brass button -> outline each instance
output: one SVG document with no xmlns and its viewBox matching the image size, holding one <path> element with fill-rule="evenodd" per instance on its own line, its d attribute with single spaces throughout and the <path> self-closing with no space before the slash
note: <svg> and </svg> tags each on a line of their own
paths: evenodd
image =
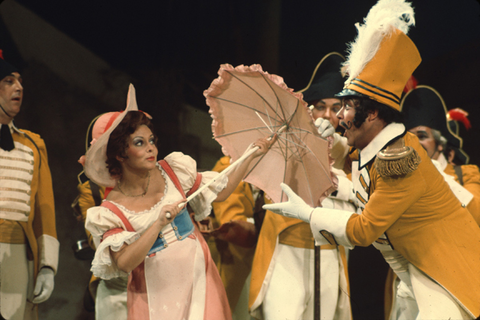
<svg viewBox="0 0 480 320">
<path fill-rule="evenodd" d="M 176 231 L 177 229 L 178 231 L 178 227 L 176 225 L 173 229 Z"/>
<path fill-rule="evenodd" d="M 180 241 L 182 238 L 182 236 L 179 236 Z"/>
<path fill-rule="evenodd" d="M 167 248 L 169 246 L 166 244 L 165 243 L 164 248 Z"/>
<path fill-rule="evenodd" d="M 159 238 L 163 238 L 163 234 L 161 232 L 158 237 Z"/>
</svg>

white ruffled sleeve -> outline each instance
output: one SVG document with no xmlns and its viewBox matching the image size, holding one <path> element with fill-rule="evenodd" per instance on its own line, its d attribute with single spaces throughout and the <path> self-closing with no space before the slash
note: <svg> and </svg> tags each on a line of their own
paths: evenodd
<svg viewBox="0 0 480 320">
<path fill-rule="evenodd" d="M 194 183 L 197 175 L 197 168 L 196 161 L 190 157 L 180 152 L 174 152 L 164 158 L 171 167 L 177 176 L 182 186 L 185 193 L 186 193 L 190 190 Z M 216 181 L 206 188 L 198 195 L 189 202 L 190 205 L 195 213 L 195 220 L 200 221 L 206 218 L 211 212 L 212 208 L 211 203 L 216 199 L 218 194 L 225 188 L 228 182 L 228 177 L 224 176 Z M 218 173 L 211 171 L 201 171 L 202 179 L 199 189 L 200 188 L 211 180 L 217 177 Z"/>
<path fill-rule="evenodd" d="M 100 278 L 107 280 L 118 277 L 124 277 L 129 275 L 120 270 L 112 259 L 110 251 L 118 252 L 124 244 L 130 244 L 137 240 L 140 236 L 137 232 L 131 232 L 127 231 L 120 218 L 107 208 L 98 206 L 88 209 L 86 217 L 85 228 L 91 232 L 96 248 L 95 256 L 92 262 L 91 270 L 94 275 Z M 124 230 L 118 233 L 113 234 L 102 240 L 103 235 L 108 231 L 116 228 L 120 228 Z"/>
</svg>

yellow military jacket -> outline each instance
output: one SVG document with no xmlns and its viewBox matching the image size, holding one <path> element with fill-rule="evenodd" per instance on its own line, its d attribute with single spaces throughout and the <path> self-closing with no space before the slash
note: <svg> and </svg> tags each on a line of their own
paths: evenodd
<svg viewBox="0 0 480 320">
<path fill-rule="evenodd" d="M 29 247 L 28 253 L 32 256 L 34 263 L 34 275 L 35 279 L 40 268 L 46 266 L 51 268 L 56 272 L 58 264 L 59 244 L 57 237 L 55 219 L 55 208 L 51 174 L 48 162 L 47 150 L 44 142 L 39 135 L 29 131 L 15 129 L 12 134 L 13 140 L 26 146 L 32 150 L 34 157 L 34 170 L 31 185 L 30 205 L 31 209 L 28 220 L 24 222 L 20 221 L 18 222 L 22 227 L 25 233 Z"/>
<path fill-rule="evenodd" d="M 255 248 L 244 248 L 222 240 L 210 238 L 208 242 L 213 257 L 226 290 L 227 296 L 231 309 L 234 310 L 237 303 L 246 280 L 251 270 Z M 212 203 L 213 210 L 215 215 L 214 225 L 217 227 L 232 220 L 241 220 L 245 221 L 249 218 L 253 218 L 255 204 L 251 188 L 249 184 L 241 181 L 234 191 L 225 201 Z M 230 165 L 230 157 L 222 157 L 216 164 L 212 171 L 221 172 Z"/>
<path fill-rule="evenodd" d="M 391 245 L 411 263 L 444 288 L 475 317 L 480 316 L 480 228 L 468 210 L 461 205 L 438 170 L 431 161 L 415 135 L 408 133 L 402 138 L 405 144 L 415 149 L 421 160 L 417 169 L 403 176 L 380 176 L 374 165 L 375 158 L 363 160 L 366 170 L 362 170 L 359 179 L 371 182 L 363 184 L 369 197 L 362 214 L 353 214 L 347 222 L 346 233 L 352 245 L 361 246 L 368 246 L 385 233 Z M 350 155 L 345 168 L 351 168 L 353 160 L 359 160 L 359 154 L 357 150 Z"/>
<path fill-rule="evenodd" d="M 85 224 L 87 210 L 92 207 L 96 205 L 93 197 L 91 188 L 90 181 L 86 181 L 86 182 L 78 184 L 77 188 L 79 193 L 78 199 L 78 203 L 82 216 L 82 220 Z M 89 284 L 89 290 L 91 295 L 94 300 L 95 298 L 98 285 L 100 278 L 96 277 L 92 274 Z M 93 241 L 93 237 L 89 231 L 86 228 L 85 230 L 90 247 L 95 250 L 96 249 Z M 101 199 L 104 199 L 105 187 L 101 186 L 98 186 L 100 194 Z"/>
<path fill-rule="evenodd" d="M 461 165 L 462 174 L 463 186 L 464 187 L 473 194 L 473 198 L 470 202 L 467 207 L 471 214 L 472 214 L 478 225 L 480 225 L 480 172 L 478 166 L 474 165 Z M 460 183 L 459 179 L 456 173 L 453 165 L 449 164 L 448 163 L 444 171 L 445 173 L 454 177 L 456 182 Z"/>
<path fill-rule="evenodd" d="M 93 197 L 91 188 L 90 181 L 86 181 L 86 182 L 78 184 L 77 189 L 79 193 L 78 200 L 78 205 L 80 209 L 82 216 L 82 220 L 85 224 L 86 217 L 86 213 L 88 209 L 96 205 Z M 89 231 L 85 229 L 88 240 L 89 245 L 95 250 L 95 246 L 93 242 L 93 238 Z M 105 187 L 101 186 L 98 186 L 101 200 L 104 200 Z"/>
</svg>

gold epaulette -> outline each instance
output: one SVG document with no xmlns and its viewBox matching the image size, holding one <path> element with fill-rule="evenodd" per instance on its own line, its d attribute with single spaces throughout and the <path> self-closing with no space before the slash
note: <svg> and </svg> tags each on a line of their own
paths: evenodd
<svg viewBox="0 0 480 320">
<path fill-rule="evenodd" d="M 405 146 L 403 138 L 399 138 L 392 144 L 378 153 L 375 162 L 375 168 L 381 177 L 403 176 L 416 170 L 421 160 L 416 150 L 409 146 Z"/>
</svg>

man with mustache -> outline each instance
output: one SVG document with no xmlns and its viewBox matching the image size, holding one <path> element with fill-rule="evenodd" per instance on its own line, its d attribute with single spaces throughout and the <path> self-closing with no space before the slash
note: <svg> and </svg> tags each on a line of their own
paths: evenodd
<svg viewBox="0 0 480 320">
<path fill-rule="evenodd" d="M 38 318 L 38 304 L 47 300 L 54 289 L 54 275 L 57 269 L 59 244 L 56 233 L 54 201 L 51 176 L 45 144 L 38 134 L 16 128 L 12 120 L 20 111 L 23 95 L 22 78 L 17 69 L 3 60 L 0 49 L 0 208 L 0 309 L 1 319 L 18 320 Z"/>
<path fill-rule="evenodd" d="M 342 108 L 337 115 L 345 131 L 345 138 L 339 141 L 334 148 L 348 145 L 352 147 L 344 163 L 345 170 L 351 170 L 354 187 L 359 204 L 357 213 L 324 208 L 311 208 L 286 185 L 281 185 L 289 198 L 288 202 L 263 206 L 268 210 L 309 222 L 317 244 L 333 243 L 349 247 L 374 245 L 381 253 L 400 279 L 405 282 L 414 294 L 419 308 L 418 319 L 476 319 L 480 313 L 480 229 L 463 202 L 459 201 L 414 135 L 407 132 L 399 111 L 400 97 L 407 81 L 421 61 L 419 53 L 413 42 L 406 35 L 410 25 L 414 24 L 413 10 L 410 3 L 399 0 L 379 0 L 366 17 L 364 25 L 357 25 L 359 33 L 355 43 L 351 45 L 347 65 L 348 78 L 342 93 Z M 318 127 L 324 136 L 333 135 L 334 129 L 325 121 Z"/>
</svg>

